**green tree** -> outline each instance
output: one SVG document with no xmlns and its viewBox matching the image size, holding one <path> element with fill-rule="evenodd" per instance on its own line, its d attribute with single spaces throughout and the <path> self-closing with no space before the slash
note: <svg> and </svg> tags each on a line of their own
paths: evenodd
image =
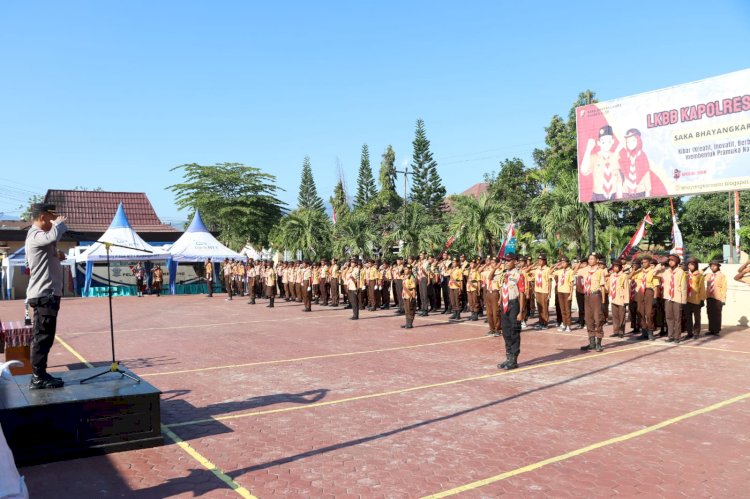
<svg viewBox="0 0 750 499">
<path fill-rule="evenodd" d="M 288 250 L 292 252 L 301 251 L 304 259 L 315 259 L 330 257 L 331 237 L 331 223 L 325 213 L 316 209 L 297 209 L 284 217 L 272 235 L 271 240 L 275 248 L 281 250 Z"/>
<path fill-rule="evenodd" d="M 45 196 L 46 195 L 40 194 L 30 196 L 26 204 L 18 207 L 19 210 L 23 209 L 24 210 L 20 216 L 20 219 L 27 222 L 32 222 L 32 205 L 35 204 L 44 202 Z"/>
<path fill-rule="evenodd" d="M 360 209 L 366 207 L 375 196 L 376 192 L 375 182 L 370 162 L 368 144 L 363 144 L 362 148 L 360 165 L 358 174 L 357 187 L 357 191 L 355 199 L 355 209 Z"/>
<path fill-rule="evenodd" d="M 711 255 L 717 252 L 722 252 L 723 244 L 729 244 L 728 226 L 729 222 L 729 209 L 727 193 L 717 193 L 692 196 L 685 203 L 682 216 L 679 221 L 686 249 L 689 254 Z"/>
<path fill-rule="evenodd" d="M 259 169 L 238 163 L 224 163 L 208 166 L 192 163 L 175 167 L 170 170 L 182 170 L 183 182 L 166 187 L 175 194 L 175 203 L 179 209 L 200 210 L 204 221 L 210 230 L 218 232 L 221 239 L 227 242 L 230 246 L 238 250 L 248 242 L 259 245 L 267 244 L 270 231 L 282 217 L 285 204 L 276 197 L 279 188 L 275 185 L 276 177 L 263 172 Z"/>
<path fill-rule="evenodd" d="M 375 248 L 377 247 L 382 239 L 376 227 L 368 213 L 362 210 L 357 210 L 338 221 L 333 230 L 333 236 L 332 241 L 334 253 L 340 255 L 362 256 L 366 258 L 373 256 Z"/>
<path fill-rule="evenodd" d="M 402 241 L 401 256 L 417 255 L 421 250 L 434 254 L 442 249 L 447 239 L 446 234 L 442 224 L 436 223 L 430 215 L 425 211 L 423 206 L 417 203 L 409 203 L 405 208 L 403 218 L 399 219 L 398 224 L 387 242 L 394 245 Z"/>
<path fill-rule="evenodd" d="M 534 171 L 526 168 L 522 160 L 518 158 L 513 158 L 500 161 L 500 168 L 499 173 L 485 174 L 485 181 L 488 185 L 489 195 L 509 213 L 513 221 L 525 226 L 527 231 L 538 232 L 539 228 L 533 222 L 533 215 L 528 209 L 529 200 L 538 196 L 541 191 L 541 186 Z"/>
<path fill-rule="evenodd" d="M 330 198 L 330 203 L 338 221 L 340 221 L 347 217 L 350 212 L 350 210 L 344 185 L 343 178 L 340 178 L 334 188 L 333 194 Z"/>
<path fill-rule="evenodd" d="M 577 175 L 573 173 L 566 173 L 559 178 L 555 187 L 545 191 L 531 202 L 531 208 L 535 214 L 536 219 L 548 239 L 557 240 L 558 236 L 563 239 L 563 244 L 571 243 L 577 254 L 581 255 L 584 248 L 587 248 L 589 222 L 587 205 L 578 202 L 578 194 Z M 615 220 L 615 214 L 610 203 L 595 203 L 595 220 L 600 228 Z"/>
<path fill-rule="evenodd" d="M 485 193 L 481 195 L 478 199 L 472 196 L 457 195 L 450 198 L 452 209 L 452 214 L 449 232 L 453 235 L 459 234 L 458 241 L 464 247 L 469 248 L 469 253 L 475 255 L 496 255 L 505 229 L 511 218 L 510 212 L 493 198 Z"/>
<path fill-rule="evenodd" d="M 395 152 L 390 144 L 383 154 L 379 174 L 379 178 L 380 190 L 375 199 L 375 210 L 377 214 L 382 215 L 399 209 L 402 205 L 402 200 L 396 191 L 395 183 L 397 175 L 395 165 Z"/>
<path fill-rule="evenodd" d="M 418 119 L 416 123 L 415 136 L 413 141 L 412 178 L 411 201 L 420 204 L 434 220 L 442 217 L 443 205 L 446 194 L 446 190 L 437 171 L 437 163 L 433 158 L 430 149 L 430 143 L 426 136 L 423 120 Z"/>
<path fill-rule="evenodd" d="M 318 195 L 313 175 L 309 156 L 306 156 L 303 161 L 300 186 L 298 197 L 298 209 L 303 210 L 315 210 L 324 213 L 325 209 L 323 200 Z"/>
</svg>

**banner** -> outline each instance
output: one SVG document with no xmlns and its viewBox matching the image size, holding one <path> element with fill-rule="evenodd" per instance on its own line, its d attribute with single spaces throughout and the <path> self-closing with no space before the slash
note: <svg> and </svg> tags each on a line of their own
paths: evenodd
<svg viewBox="0 0 750 499">
<path fill-rule="evenodd" d="M 627 259 L 630 255 L 631 251 L 637 246 L 646 234 L 646 224 L 653 225 L 652 221 L 649 214 L 647 214 L 636 232 L 621 253 L 619 259 Z"/>
<path fill-rule="evenodd" d="M 677 196 L 750 189 L 750 86 L 750 68 L 738 72 L 624 98 L 582 106 L 576 109 L 578 152 L 579 201 L 592 202 Z"/>
</svg>

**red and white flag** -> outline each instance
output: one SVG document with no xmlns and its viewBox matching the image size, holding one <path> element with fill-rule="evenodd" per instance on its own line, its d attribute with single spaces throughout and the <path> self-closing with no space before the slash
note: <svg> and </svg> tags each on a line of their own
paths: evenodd
<svg viewBox="0 0 750 499">
<path fill-rule="evenodd" d="M 459 228 L 457 232 L 453 235 L 449 237 L 445 244 L 445 249 L 449 249 L 451 246 L 459 236 L 461 232 L 464 227 L 464 223 Z"/>
<path fill-rule="evenodd" d="M 739 207 L 740 197 L 739 191 L 735 191 L 734 195 L 735 207 L 734 219 L 735 221 L 735 235 L 736 257 L 738 263 L 741 257 L 740 234 Z"/>
<path fill-rule="evenodd" d="M 646 224 L 653 225 L 652 221 L 649 214 L 647 214 L 637 230 L 621 253 L 619 258 L 624 259 L 628 258 L 633 249 L 637 246 L 646 234 Z"/>
<path fill-rule="evenodd" d="M 514 223 L 511 223 L 509 227 L 507 236 L 504 240 L 501 246 L 500 250 L 498 254 L 498 258 L 503 258 L 506 252 L 511 253 L 515 253 L 516 243 L 516 232 Z"/>
<path fill-rule="evenodd" d="M 684 249 L 682 237 L 681 232 L 679 228 L 673 203 L 673 200 L 670 196 L 670 203 L 673 223 L 672 232 L 673 249 L 670 252 L 670 254 L 674 254 L 682 257 L 684 254 Z"/>
</svg>

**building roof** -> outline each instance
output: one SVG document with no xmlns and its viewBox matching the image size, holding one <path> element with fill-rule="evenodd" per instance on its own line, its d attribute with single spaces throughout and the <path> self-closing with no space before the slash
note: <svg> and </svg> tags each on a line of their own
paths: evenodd
<svg viewBox="0 0 750 499">
<path fill-rule="evenodd" d="M 20 220 L 0 220 L 0 229 L 9 230 L 26 230 L 31 226 L 31 222 Z"/>
<path fill-rule="evenodd" d="M 66 224 L 70 230 L 80 232 L 103 232 L 107 230 L 117 211 L 119 203 L 123 204 L 124 209 L 132 227 L 138 232 L 166 232 L 175 233 L 180 231 L 169 225 L 161 223 L 145 193 L 71 190 L 48 190 L 45 196 L 44 202 L 55 204 L 57 213 L 68 217 Z"/>
<path fill-rule="evenodd" d="M 488 193 L 489 187 L 487 183 L 481 182 L 476 184 L 475 184 L 466 190 L 461 193 L 461 195 L 470 196 L 478 198 L 484 193 Z"/>
</svg>

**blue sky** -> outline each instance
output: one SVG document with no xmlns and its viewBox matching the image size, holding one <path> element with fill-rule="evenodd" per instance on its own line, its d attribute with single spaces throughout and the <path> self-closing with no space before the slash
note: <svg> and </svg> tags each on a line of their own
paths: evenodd
<svg viewBox="0 0 750 499">
<path fill-rule="evenodd" d="M 449 194 L 461 192 L 497 169 L 501 159 L 518 156 L 530 166 L 532 150 L 544 144 L 544 128 L 554 114 L 566 115 L 579 92 L 592 88 L 603 101 L 750 67 L 750 3 L 745 0 L 690 1 L 569 2 L 445 1 L 355 2 L 145 1 L 1 2 L 0 13 L 0 212 L 11 218 L 29 194 L 78 186 L 146 192 L 163 220 L 183 219 L 165 187 L 181 180 L 170 168 L 185 163 L 241 162 L 277 175 L 282 200 L 295 207 L 303 157 L 310 155 L 319 194 L 327 200 L 337 179 L 337 159 L 342 166 L 350 193 L 354 193 L 362 143 L 368 143 L 376 176 L 383 150 L 392 143 L 399 167 L 410 160 L 416 118 L 424 119 L 431 148 Z"/>
</svg>

